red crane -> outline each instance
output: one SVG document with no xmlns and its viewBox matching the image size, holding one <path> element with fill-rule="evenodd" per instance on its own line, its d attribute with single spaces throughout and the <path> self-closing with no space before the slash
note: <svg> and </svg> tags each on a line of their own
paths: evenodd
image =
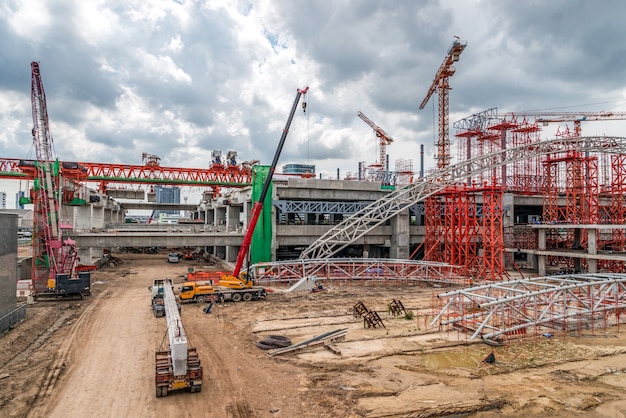
<svg viewBox="0 0 626 418">
<path fill-rule="evenodd" d="M 357 114 L 361 119 L 373 129 L 376 135 L 379 139 L 379 154 L 377 163 L 384 167 L 386 159 L 386 146 L 394 141 L 386 132 L 372 121 L 360 111 Z"/>
<path fill-rule="evenodd" d="M 219 283 L 224 286 L 237 288 L 238 287 L 250 287 L 254 284 L 246 277 L 240 277 L 241 269 L 248 253 L 254 231 L 264 205 L 264 202 L 270 187 L 273 176 L 293 118 L 299 101 L 301 96 L 306 94 L 309 88 L 308 86 L 303 89 L 297 89 L 297 93 L 290 113 L 277 148 L 266 179 L 258 199 L 254 204 L 251 211 L 251 218 L 238 253 L 235 266 L 232 275 L 227 275 L 223 276 Z M 303 108 L 306 112 L 306 102 L 303 102 Z"/>
<path fill-rule="evenodd" d="M 456 70 L 453 64 L 459 60 L 460 55 L 468 43 L 456 37 L 449 49 L 447 55 L 439 68 L 429 89 L 425 97 L 421 103 L 419 109 L 423 109 L 429 100 L 433 93 L 437 90 L 439 95 L 438 114 L 438 118 L 437 165 L 439 169 L 449 166 L 450 162 L 449 116 L 449 91 L 451 88 L 447 79 L 452 76 Z"/>
<path fill-rule="evenodd" d="M 33 212 L 32 261 L 32 279 L 33 289 L 35 294 L 44 292 L 51 287 L 48 280 L 56 280 L 58 274 L 64 274 L 71 278 L 76 260 L 75 242 L 68 238 L 64 240 L 62 236 L 63 225 L 60 218 L 61 197 L 60 164 L 53 154 L 53 142 L 49 127 L 46 100 L 38 62 L 31 62 L 31 94 L 33 125 L 32 133 L 34 145 L 36 152 L 36 160 L 34 164 L 35 178 L 32 196 L 34 208 Z"/>
</svg>

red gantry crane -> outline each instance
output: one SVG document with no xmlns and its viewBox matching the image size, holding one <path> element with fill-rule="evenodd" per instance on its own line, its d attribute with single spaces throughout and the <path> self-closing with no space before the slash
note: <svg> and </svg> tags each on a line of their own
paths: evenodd
<svg viewBox="0 0 626 418">
<path fill-rule="evenodd" d="M 373 129 L 376 135 L 379 140 L 379 152 L 378 159 L 377 163 L 381 165 L 384 169 L 386 158 L 386 148 L 393 140 L 384 130 L 377 125 L 360 111 L 357 114 L 361 119 Z"/>
<path fill-rule="evenodd" d="M 446 57 L 439 68 L 429 89 L 425 97 L 421 103 L 419 109 L 423 109 L 429 100 L 433 93 L 437 90 L 439 95 L 438 114 L 438 130 L 437 153 L 437 165 L 439 169 L 449 166 L 450 162 L 449 116 L 449 91 L 451 88 L 447 79 L 452 76 L 456 70 L 453 64 L 459 60 L 460 55 L 468 43 L 456 37 L 449 49 Z"/>
<path fill-rule="evenodd" d="M 45 93 L 42 81 L 38 62 L 31 62 L 31 93 L 33 124 L 32 134 L 36 155 L 36 160 L 33 165 L 35 179 L 31 196 L 34 207 L 33 213 L 32 258 L 32 285 L 35 296 L 48 292 L 62 296 L 68 296 L 72 294 L 82 294 L 89 289 L 88 272 L 86 284 L 72 283 L 73 290 L 67 286 L 68 280 L 72 278 L 77 257 L 74 241 L 68 238 L 64 239 L 61 232 L 68 226 L 62 224 L 60 214 L 62 192 L 61 191 L 60 164 L 53 154 L 53 142 L 49 127 Z"/>
</svg>

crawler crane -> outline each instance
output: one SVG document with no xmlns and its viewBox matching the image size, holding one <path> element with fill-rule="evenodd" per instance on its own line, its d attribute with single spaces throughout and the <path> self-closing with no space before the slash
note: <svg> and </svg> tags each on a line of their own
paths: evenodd
<svg viewBox="0 0 626 418">
<path fill-rule="evenodd" d="M 31 196 L 34 207 L 33 216 L 33 231 L 32 278 L 33 294 L 35 298 L 46 297 L 55 297 L 82 296 L 90 293 L 90 272 L 83 272 L 74 277 L 77 255 L 74 241 L 63 237 L 62 231 L 73 227 L 62 223 L 60 215 L 62 191 L 62 180 L 60 176 L 60 162 L 53 156 L 52 138 L 49 128 L 45 94 L 38 62 L 31 62 L 31 93 L 33 124 L 32 135 L 37 158 L 32 167 L 35 179 Z"/>
</svg>

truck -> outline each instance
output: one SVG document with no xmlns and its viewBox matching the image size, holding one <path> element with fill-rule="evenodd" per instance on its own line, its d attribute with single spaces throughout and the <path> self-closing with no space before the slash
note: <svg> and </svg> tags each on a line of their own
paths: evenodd
<svg viewBox="0 0 626 418">
<path fill-rule="evenodd" d="M 54 279 L 49 279 L 47 283 L 47 287 L 44 291 L 35 293 L 33 295 L 34 300 L 48 300 L 71 299 L 83 299 L 84 296 L 88 296 L 91 294 L 90 289 L 91 281 L 90 276 L 90 272 L 80 272 L 76 277 L 72 277 L 68 274 L 57 273 Z"/>
<path fill-rule="evenodd" d="M 161 346 L 155 353 L 155 381 L 156 397 L 166 397 L 170 391 L 188 390 L 193 393 L 200 392 L 202 388 L 203 370 L 197 350 L 189 346 L 174 293 L 169 281 L 165 279 L 161 287 L 163 291 L 162 295 L 168 331 L 167 347 L 164 340 Z M 158 285 L 151 289 L 158 298 L 160 294 Z"/>
<path fill-rule="evenodd" d="M 152 295 L 151 300 L 151 305 L 153 313 L 155 317 L 161 317 L 165 316 L 164 290 L 164 286 L 168 286 L 173 289 L 173 284 L 171 279 L 153 279 L 153 285 L 149 287 Z M 180 313 L 181 308 L 178 303 L 178 310 Z"/>
<path fill-rule="evenodd" d="M 248 287 L 240 289 L 236 289 L 220 286 L 215 286 L 210 283 L 194 282 L 186 282 L 181 285 L 179 293 L 179 298 L 181 302 L 191 302 L 204 303 L 207 301 L 233 301 L 233 302 L 257 300 L 266 298 L 266 290 L 261 287 Z"/>
</svg>

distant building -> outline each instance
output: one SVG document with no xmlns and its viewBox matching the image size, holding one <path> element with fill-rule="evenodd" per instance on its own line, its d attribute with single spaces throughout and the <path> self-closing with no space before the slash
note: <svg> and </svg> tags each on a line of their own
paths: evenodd
<svg viewBox="0 0 626 418">
<path fill-rule="evenodd" d="M 282 167 L 283 174 L 310 174 L 315 175 L 315 165 L 305 164 L 287 164 Z"/>
<path fill-rule="evenodd" d="M 174 186 L 166 186 L 158 185 L 154 187 L 154 191 L 156 194 L 156 203 L 163 203 L 180 204 L 180 187 Z M 162 214 L 179 215 L 181 211 L 175 210 L 157 210 L 153 216 L 158 217 Z"/>
<path fill-rule="evenodd" d="M 15 200 L 15 209 L 24 209 L 24 205 L 22 204 L 20 204 L 20 199 L 26 196 L 24 191 L 20 191 L 16 193 Z"/>
</svg>

